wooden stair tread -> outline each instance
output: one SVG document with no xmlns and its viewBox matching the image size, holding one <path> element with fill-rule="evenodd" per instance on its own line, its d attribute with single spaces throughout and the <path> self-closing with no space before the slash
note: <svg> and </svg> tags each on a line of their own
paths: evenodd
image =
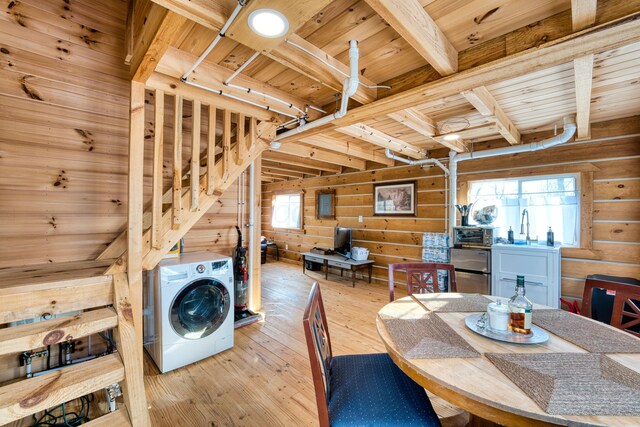
<svg viewBox="0 0 640 427">
<path fill-rule="evenodd" d="M 120 408 L 115 411 L 101 416 L 83 424 L 83 426 L 88 427 L 120 427 L 131 426 L 127 412 L 125 408 Z"/>
<path fill-rule="evenodd" d="M 117 323 L 117 316 L 114 308 L 102 308 L 96 310 L 88 311 L 69 316 L 61 317 L 40 322 L 0 329 L 0 355 L 17 353 L 54 344 L 65 341 L 68 337 L 75 339 L 86 336 L 115 327 Z"/>
<path fill-rule="evenodd" d="M 65 282 L 81 281 L 93 278 L 108 280 L 108 276 L 104 274 L 108 267 L 113 264 L 114 260 L 90 260 L 86 261 L 79 261 L 5 268 L 0 269 L 0 297 L 7 292 L 14 292 L 10 288 L 28 286 L 33 290 L 63 286 Z"/>
<path fill-rule="evenodd" d="M 80 397 L 124 380 L 124 367 L 118 354 L 112 354 L 103 357 L 74 365 L 36 377 L 29 378 L 4 386 L 0 388 L 0 425 L 15 421 L 40 411 Z"/>
</svg>

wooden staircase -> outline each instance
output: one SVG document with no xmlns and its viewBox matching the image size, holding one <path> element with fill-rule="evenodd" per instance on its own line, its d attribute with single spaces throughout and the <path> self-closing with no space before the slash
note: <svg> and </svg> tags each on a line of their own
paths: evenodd
<svg viewBox="0 0 640 427">
<path fill-rule="evenodd" d="M 15 268 L 0 269 L 0 324 L 81 310 L 79 314 L 0 329 L 0 355 L 19 353 L 87 336 L 114 328 L 117 352 L 88 361 L 70 365 L 35 377 L 22 379 L 0 388 L 0 426 L 117 383 L 121 383 L 125 405 L 117 410 L 90 421 L 89 426 L 150 425 L 144 388 L 142 360 L 142 269 L 153 269 L 163 257 L 213 205 L 224 192 L 269 145 L 275 134 L 275 125 L 236 114 L 235 138 L 233 137 L 232 111 L 222 111 L 222 139 L 216 142 L 216 108 L 211 104 L 208 109 L 210 127 L 204 156 L 200 155 L 200 132 L 192 131 L 192 152 L 196 156 L 185 171 L 181 165 L 183 98 L 177 94 L 174 98 L 174 147 L 173 187 L 164 192 L 162 183 L 164 112 L 164 92 L 155 89 L 154 123 L 153 188 L 152 202 L 146 212 L 142 211 L 142 183 L 144 132 L 140 132 L 140 126 L 144 127 L 144 85 L 133 82 L 131 103 L 129 211 L 128 227 L 103 252 L 97 260 Z M 193 99 L 193 129 L 200 129 L 202 104 Z"/>
</svg>

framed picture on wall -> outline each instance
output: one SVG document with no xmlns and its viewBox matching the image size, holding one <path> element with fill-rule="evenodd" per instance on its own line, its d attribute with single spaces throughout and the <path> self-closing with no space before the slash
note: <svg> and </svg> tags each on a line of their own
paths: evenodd
<svg viewBox="0 0 640 427">
<path fill-rule="evenodd" d="M 320 190 L 316 192 L 316 219 L 335 219 L 335 190 Z"/>
<path fill-rule="evenodd" d="M 402 182 L 390 184 L 374 184 L 374 215 L 396 216 L 416 216 L 415 180 L 406 182 Z"/>
</svg>

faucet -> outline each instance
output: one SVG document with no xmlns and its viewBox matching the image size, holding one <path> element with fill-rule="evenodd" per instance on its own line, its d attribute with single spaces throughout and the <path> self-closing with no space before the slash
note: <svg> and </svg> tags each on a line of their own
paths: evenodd
<svg viewBox="0 0 640 427">
<path fill-rule="evenodd" d="M 522 213 L 521 228 L 520 235 L 524 235 L 525 233 L 525 225 L 524 220 L 526 214 L 527 219 L 526 226 L 526 242 L 528 246 L 531 243 L 530 232 L 529 213 L 527 209 L 524 209 Z"/>
</svg>

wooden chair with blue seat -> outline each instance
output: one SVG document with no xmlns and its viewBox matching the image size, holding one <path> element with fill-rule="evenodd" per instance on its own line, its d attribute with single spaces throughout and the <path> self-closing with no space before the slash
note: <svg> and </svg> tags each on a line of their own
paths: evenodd
<svg viewBox="0 0 640 427">
<path fill-rule="evenodd" d="M 439 292 L 438 271 L 447 271 L 449 280 L 448 289 L 449 292 L 457 292 L 455 270 L 453 264 L 420 262 L 421 263 L 397 263 L 388 265 L 389 279 L 389 298 L 390 302 L 394 301 L 394 281 L 395 271 L 402 270 L 406 271 L 407 289 L 408 296 L 414 293 L 428 293 Z"/>
<path fill-rule="evenodd" d="M 358 426 L 441 426 L 440 422 L 424 389 L 414 382 L 396 366 L 387 353 L 333 356 L 328 327 L 319 284 L 314 282 L 303 317 L 303 324 L 309 355 L 318 409 L 320 427 Z"/>
</svg>

